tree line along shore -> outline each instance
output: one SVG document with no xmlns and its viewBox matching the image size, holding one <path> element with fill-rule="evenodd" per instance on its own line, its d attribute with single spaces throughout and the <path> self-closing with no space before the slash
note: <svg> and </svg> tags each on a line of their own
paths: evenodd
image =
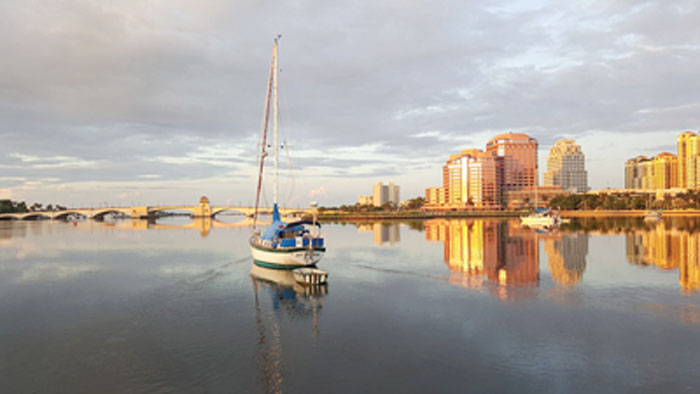
<svg viewBox="0 0 700 394">
<path fill-rule="evenodd" d="M 643 216 L 648 210 L 663 210 L 665 214 L 694 216 L 700 214 L 700 191 L 694 190 L 688 190 L 672 196 L 657 197 L 649 194 L 642 195 L 633 193 L 608 193 L 604 194 L 582 193 L 557 196 L 539 205 L 558 211 L 564 217 L 628 216 Z M 526 201 L 527 208 L 520 210 L 492 210 L 458 209 L 428 210 L 424 209 L 425 200 L 420 197 L 403 202 L 400 208 L 390 203 L 379 207 L 358 204 L 335 207 L 319 207 L 319 218 L 331 220 L 336 219 L 390 219 L 395 218 L 418 219 L 460 217 L 458 218 L 481 217 L 516 217 L 526 214 L 535 208 L 532 201 Z"/>
</svg>

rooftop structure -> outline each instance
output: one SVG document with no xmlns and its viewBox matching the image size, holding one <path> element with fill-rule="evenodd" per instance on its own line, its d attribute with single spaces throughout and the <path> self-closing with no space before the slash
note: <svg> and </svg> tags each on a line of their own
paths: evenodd
<svg viewBox="0 0 700 394">
<path fill-rule="evenodd" d="M 544 185 L 559 186 L 564 190 L 576 193 L 582 193 L 588 190 L 587 172 L 585 169 L 585 158 L 580 146 L 574 140 L 568 139 L 561 139 L 551 147 L 547 162 L 547 170 L 544 174 Z"/>
</svg>

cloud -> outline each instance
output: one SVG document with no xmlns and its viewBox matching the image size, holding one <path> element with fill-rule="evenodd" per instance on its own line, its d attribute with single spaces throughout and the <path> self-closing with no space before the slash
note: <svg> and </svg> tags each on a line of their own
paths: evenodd
<svg viewBox="0 0 700 394">
<path fill-rule="evenodd" d="M 621 186 L 623 156 L 634 156 L 651 145 L 672 145 L 678 132 L 698 128 L 700 44 L 700 5 L 695 1 L 572 1 L 568 2 L 485 0 L 469 1 L 333 3 L 317 0 L 273 4 L 264 2 L 217 0 L 211 2 L 70 0 L 61 2 L 18 2 L 0 16 L 0 50 L 4 54 L 0 84 L 0 185 L 20 198 L 65 200 L 102 201 L 139 181 L 146 199 L 180 199 L 183 192 L 237 201 L 254 189 L 259 132 L 270 58 L 271 38 L 283 32 L 280 50 L 280 138 L 289 143 L 293 166 L 311 185 L 323 183 L 336 203 L 345 203 L 357 193 L 349 186 L 381 178 L 406 179 L 406 194 L 422 195 L 422 188 L 441 183 L 440 166 L 449 155 L 469 147 L 481 148 L 490 135 L 511 130 L 526 132 L 539 139 L 541 152 L 563 135 L 587 142 L 583 149 L 592 159 L 589 177 L 594 187 Z M 593 151 L 604 144 L 599 138 L 611 135 L 635 136 L 633 143 L 623 145 L 608 158 Z M 16 183 L 45 179 L 30 192 Z M 45 178 L 58 178 L 66 185 L 61 190 Z"/>
<path fill-rule="evenodd" d="M 310 190 L 308 194 L 309 197 L 313 198 L 325 195 L 327 194 L 327 192 L 324 186 L 320 186 L 320 187 Z"/>
</svg>

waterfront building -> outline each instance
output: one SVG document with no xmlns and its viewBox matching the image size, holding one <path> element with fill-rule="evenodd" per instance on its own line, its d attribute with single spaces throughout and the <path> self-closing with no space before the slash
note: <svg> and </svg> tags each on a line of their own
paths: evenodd
<svg viewBox="0 0 700 394">
<path fill-rule="evenodd" d="M 683 188 L 700 188 L 700 135 L 690 131 L 685 131 L 679 135 L 677 140 L 678 144 L 678 150 L 677 154 L 678 160 L 678 187 Z"/>
<path fill-rule="evenodd" d="M 497 165 L 495 157 L 491 154 L 477 149 L 468 149 L 451 156 L 443 167 L 443 186 L 445 190 L 446 205 L 451 208 L 494 208 L 498 206 L 498 192 Z"/>
<path fill-rule="evenodd" d="M 486 152 L 479 149 L 467 149 L 449 157 L 442 169 L 443 181 L 442 187 L 426 188 L 426 209 L 497 209 L 503 204 L 508 192 L 531 188 L 538 184 L 537 165 L 537 140 L 526 135 L 518 133 L 507 133 L 497 136 L 487 143 Z"/>
<path fill-rule="evenodd" d="M 498 160 L 499 165 L 498 172 L 500 196 L 504 196 L 510 191 L 516 191 L 521 190 L 526 187 L 532 187 L 538 185 L 538 165 L 537 154 L 538 144 L 537 140 L 523 133 L 511 133 L 513 132 L 496 136 L 487 143 L 486 150 L 494 155 Z"/>
<path fill-rule="evenodd" d="M 425 206 L 433 208 L 446 205 L 447 198 L 446 187 L 431 187 L 426 189 L 425 196 Z"/>
<path fill-rule="evenodd" d="M 695 159 L 698 155 L 698 136 L 693 132 L 687 131 L 680 134 L 677 139 L 678 171 L 678 179 L 679 187 L 684 188 L 695 187 L 696 170 Z"/>
<path fill-rule="evenodd" d="M 359 196 L 358 197 L 358 204 L 361 205 L 373 205 L 373 196 L 371 195 L 361 195 Z"/>
<path fill-rule="evenodd" d="M 509 191 L 504 197 L 504 202 L 509 209 L 521 209 L 529 207 L 540 208 L 545 208 L 549 206 L 549 202 L 555 197 L 569 194 L 569 192 L 565 191 L 559 186 L 538 186 L 534 187 L 528 187 L 518 191 Z"/>
<path fill-rule="evenodd" d="M 657 190 L 660 189 L 668 189 L 678 187 L 678 160 L 677 156 L 671 153 L 665 152 L 654 157 L 653 162 L 653 189 Z"/>
<path fill-rule="evenodd" d="M 650 190 L 662 190 L 675 188 L 679 186 L 679 161 L 676 155 L 665 152 L 650 158 L 640 156 L 627 160 L 625 164 L 625 189 Z"/>
<path fill-rule="evenodd" d="M 380 207 L 388 203 L 392 203 L 398 207 L 400 202 L 400 193 L 399 186 L 392 183 L 385 185 L 380 182 L 375 184 L 373 188 L 372 204 L 377 207 Z"/>
<path fill-rule="evenodd" d="M 561 139 L 551 147 L 547 162 L 547 170 L 544 174 L 544 179 L 543 184 L 549 186 L 560 186 L 563 190 L 578 193 L 583 193 L 589 190 L 587 179 L 587 172 L 585 169 L 585 158 L 580 146 L 574 140 L 568 139 Z"/>
<path fill-rule="evenodd" d="M 643 183 L 643 163 L 650 160 L 645 156 L 640 155 L 634 158 L 630 159 L 625 162 L 625 189 L 643 189 L 642 185 Z"/>
</svg>

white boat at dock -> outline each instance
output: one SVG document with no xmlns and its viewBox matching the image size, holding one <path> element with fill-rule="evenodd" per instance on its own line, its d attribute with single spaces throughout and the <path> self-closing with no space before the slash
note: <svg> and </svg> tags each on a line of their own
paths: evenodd
<svg viewBox="0 0 700 394">
<path fill-rule="evenodd" d="M 529 227 L 536 228 L 550 228 L 555 227 L 561 224 L 561 219 L 559 215 L 551 210 L 541 208 L 534 211 L 529 215 L 520 217 L 522 224 Z"/>
</svg>

